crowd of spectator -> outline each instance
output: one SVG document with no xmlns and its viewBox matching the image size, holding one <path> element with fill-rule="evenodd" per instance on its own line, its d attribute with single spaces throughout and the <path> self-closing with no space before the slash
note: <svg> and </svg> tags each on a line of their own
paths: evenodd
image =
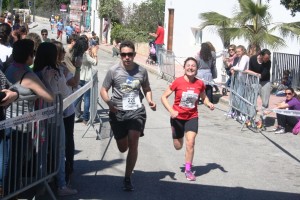
<svg viewBox="0 0 300 200">
<path fill-rule="evenodd" d="M 5 120 L 5 118 L 14 117 L 11 113 L 5 116 L 6 107 L 19 99 L 31 95 L 35 95 L 47 102 L 54 102 L 56 94 L 60 93 L 63 99 L 67 97 L 89 81 L 92 76 L 93 68 L 98 62 L 97 54 L 99 41 L 95 33 L 84 35 L 77 35 L 75 29 L 70 32 L 71 26 L 66 30 L 68 43 L 66 49 L 61 42 L 48 38 L 48 29 L 43 29 L 40 35 L 36 33 L 30 33 L 27 24 L 20 22 L 18 15 L 14 16 L 11 15 L 7 16 L 1 15 L 0 22 L 0 61 L 1 95 L 0 114 L 1 120 Z M 82 121 L 87 124 L 89 117 L 89 90 L 84 95 L 77 100 L 64 110 L 61 134 L 61 138 L 65 146 L 59 154 L 59 169 L 56 178 L 57 193 L 61 196 L 77 194 L 77 190 L 70 187 L 73 170 L 75 144 L 73 135 L 74 131 L 75 112 L 77 121 Z M 3 187 L 3 184 L 7 178 L 9 147 L 4 145 L 11 139 L 4 136 L 7 130 L 1 130 L 0 145 L 0 197 L 6 194 L 8 189 Z M 27 108 L 21 108 L 24 112 L 32 110 L 29 104 L 25 104 Z M 84 97 L 84 109 L 82 113 L 80 103 Z M 25 134 L 24 131 L 16 134 Z"/>
</svg>

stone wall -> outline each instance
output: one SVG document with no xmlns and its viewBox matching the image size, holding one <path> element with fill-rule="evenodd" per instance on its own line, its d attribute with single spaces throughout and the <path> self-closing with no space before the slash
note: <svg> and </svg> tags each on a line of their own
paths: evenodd
<svg viewBox="0 0 300 200">
<path fill-rule="evenodd" d="M 149 54 L 149 44 L 147 43 L 136 43 L 135 45 L 136 51 L 137 53 L 144 56 L 148 56 Z"/>
</svg>

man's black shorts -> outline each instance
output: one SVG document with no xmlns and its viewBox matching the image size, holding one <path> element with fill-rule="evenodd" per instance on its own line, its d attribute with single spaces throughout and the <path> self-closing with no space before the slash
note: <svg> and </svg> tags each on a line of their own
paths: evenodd
<svg viewBox="0 0 300 200">
<path fill-rule="evenodd" d="M 115 138 L 117 140 L 121 139 L 127 136 L 129 130 L 133 130 L 141 132 L 141 138 L 144 134 L 144 130 L 146 119 L 146 113 L 144 105 L 143 107 L 138 109 L 134 111 L 117 111 L 117 113 L 115 113 L 109 112 L 109 122 Z"/>
</svg>

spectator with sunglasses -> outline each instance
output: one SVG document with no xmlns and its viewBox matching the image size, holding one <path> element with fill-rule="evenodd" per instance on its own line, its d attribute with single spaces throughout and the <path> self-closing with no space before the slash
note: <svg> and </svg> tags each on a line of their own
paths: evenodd
<svg viewBox="0 0 300 200">
<path fill-rule="evenodd" d="M 237 63 L 239 59 L 236 54 L 236 45 L 232 44 L 228 46 L 228 51 L 225 56 L 224 54 L 223 61 L 223 62 L 225 66 L 226 73 L 229 77 L 225 84 L 227 88 L 228 87 L 229 89 L 231 82 L 231 67 L 235 66 Z"/>
<path fill-rule="evenodd" d="M 41 30 L 42 42 L 50 42 L 50 39 L 48 37 L 48 33 L 47 29 L 43 29 Z"/>
<path fill-rule="evenodd" d="M 138 145 L 139 137 L 143 136 L 146 119 L 146 111 L 142 101 L 145 96 L 149 106 L 152 110 L 156 110 L 156 105 L 152 99 L 152 92 L 150 86 L 147 70 L 140 66 L 134 62 L 135 52 L 135 45 L 130 41 L 123 41 L 120 45 L 120 50 L 121 62 L 110 68 L 105 77 L 100 93 L 103 100 L 108 104 L 110 112 L 109 113 L 109 119 L 112 131 L 116 140 L 119 151 L 123 153 L 128 150 L 126 165 L 125 176 L 123 183 L 123 189 L 126 191 L 133 191 L 134 189 L 131 181 L 131 177 L 138 155 Z M 112 86 L 112 97 L 110 97 L 108 91 Z"/>
<path fill-rule="evenodd" d="M 290 116 L 285 115 L 277 113 L 277 115 L 276 113 L 278 125 L 272 130 L 277 134 L 281 134 L 286 133 L 286 129 L 288 125 L 289 126 L 292 128 L 300 121 L 300 117 Z M 277 105 L 278 106 L 273 109 L 282 109 L 295 110 L 299 110 L 300 112 L 300 102 L 296 95 L 296 94 L 293 88 L 286 88 L 285 91 L 286 100 L 283 102 Z"/>
</svg>

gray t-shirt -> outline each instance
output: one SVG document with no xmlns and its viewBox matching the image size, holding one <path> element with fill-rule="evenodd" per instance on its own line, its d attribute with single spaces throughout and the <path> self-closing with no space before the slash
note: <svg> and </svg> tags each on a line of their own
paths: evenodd
<svg viewBox="0 0 300 200">
<path fill-rule="evenodd" d="M 114 103 L 118 110 L 133 110 L 137 109 L 141 107 L 141 103 L 144 96 L 141 91 L 141 88 L 149 87 L 149 82 L 147 70 L 140 66 L 135 63 L 135 67 L 131 70 L 127 70 L 122 66 L 120 61 L 120 63 L 114 66 L 109 69 L 103 82 L 103 87 L 108 89 L 108 88 L 112 87 L 112 94 L 111 101 Z"/>
</svg>

